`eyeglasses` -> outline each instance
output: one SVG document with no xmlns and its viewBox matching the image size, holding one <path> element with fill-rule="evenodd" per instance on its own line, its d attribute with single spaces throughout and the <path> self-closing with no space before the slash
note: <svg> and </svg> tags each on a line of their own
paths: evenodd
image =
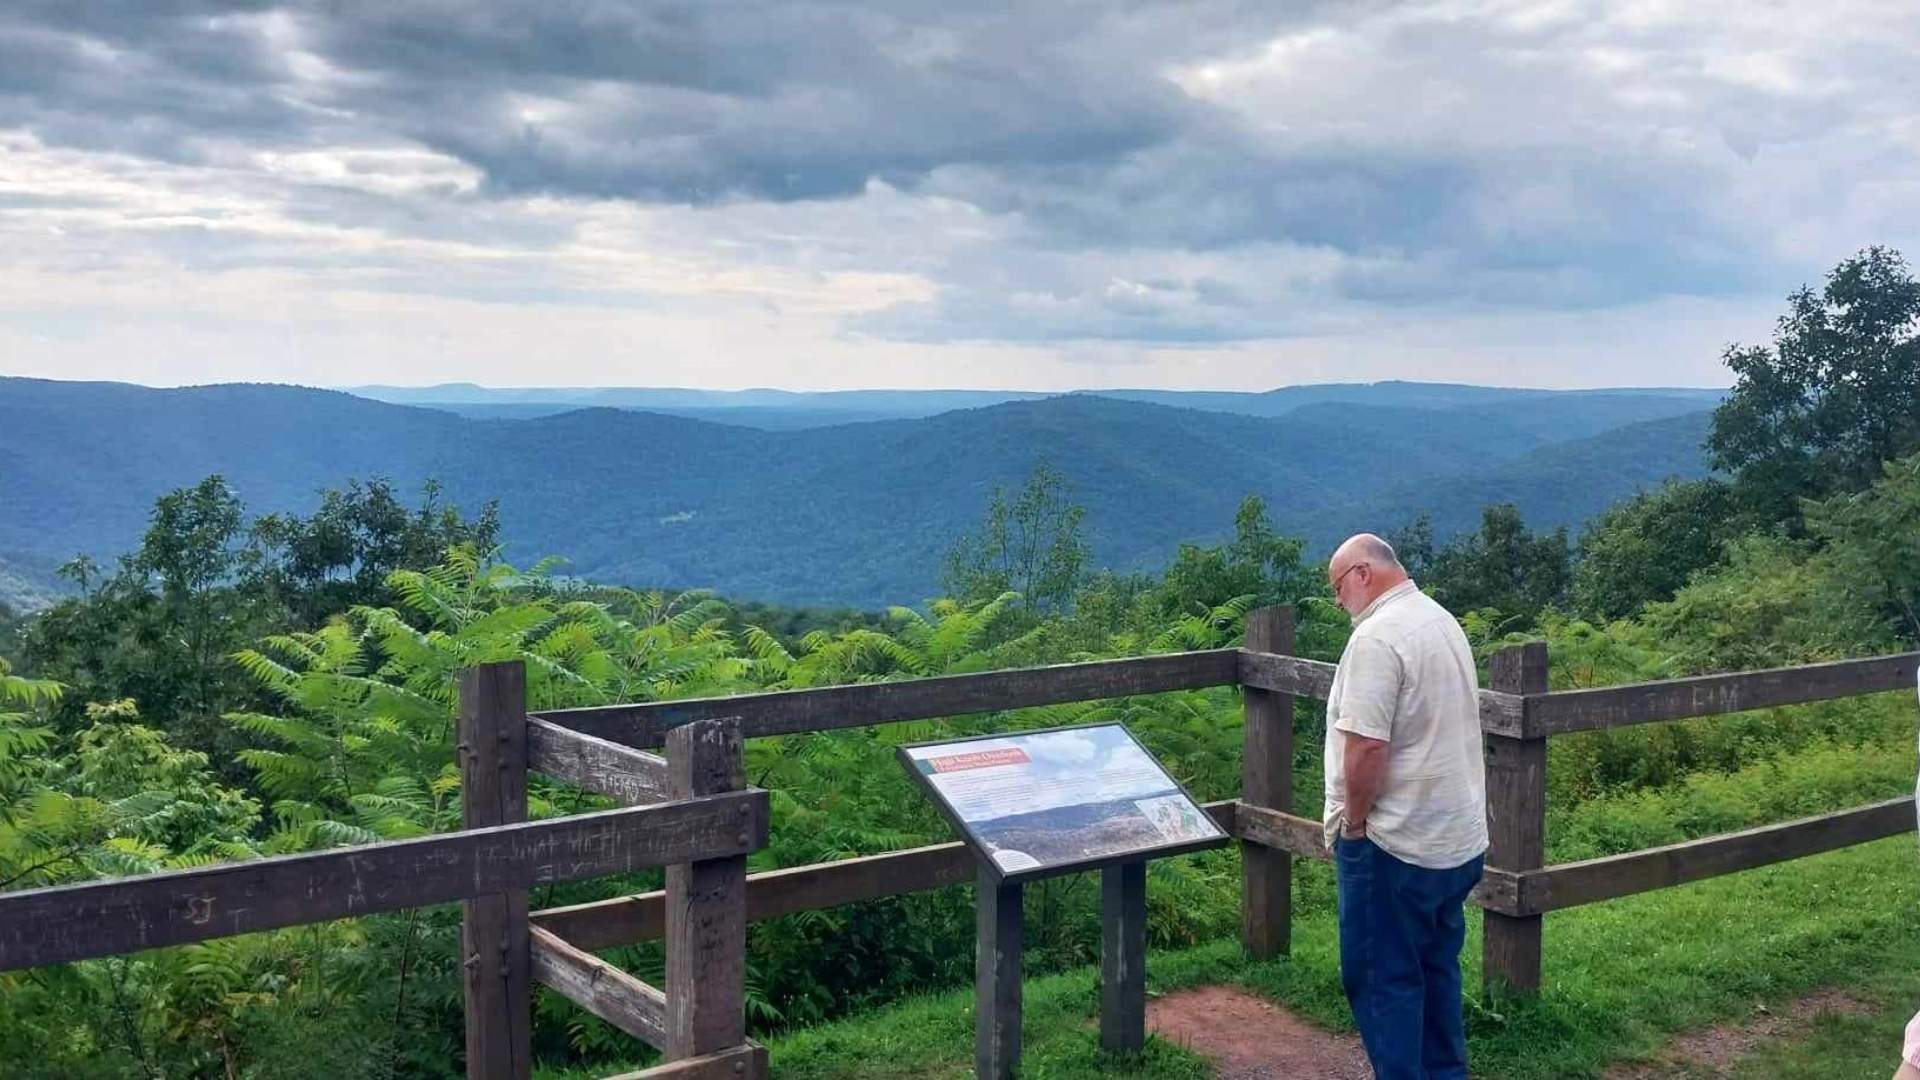
<svg viewBox="0 0 1920 1080">
<path fill-rule="evenodd" d="M 1333 581 L 1332 586 L 1333 593 L 1337 597 L 1341 586 L 1345 578 L 1355 570 L 1370 565 L 1363 561 L 1353 564 Z"/>
</svg>

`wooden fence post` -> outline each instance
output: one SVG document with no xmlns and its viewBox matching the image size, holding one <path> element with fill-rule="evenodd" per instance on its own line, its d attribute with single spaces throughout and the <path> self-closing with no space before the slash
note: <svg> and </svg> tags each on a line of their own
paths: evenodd
<svg viewBox="0 0 1920 1080">
<path fill-rule="evenodd" d="M 462 940 L 467 1076 L 472 1080 L 526 1080 L 531 1071 L 531 1015 L 528 892 L 515 888 L 463 901 Z M 515 661 L 486 664 L 460 672 L 458 744 L 462 783 L 462 822 L 465 829 L 525 822 L 527 814 L 526 692 L 524 663 Z"/>
<path fill-rule="evenodd" d="M 1241 802 L 1292 813 L 1292 797 L 1294 696 L 1243 686 L 1244 726 Z M 1240 844 L 1243 871 L 1242 936 L 1245 947 L 1258 959 L 1290 953 L 1292 854 L 1244 840 Z M 1245 646 L 1248 650 L 1290 655 L 1295 649 L 1294 612 L 1290 606 L 1272 606 L 1251 611 L 1246 618 Z"/>
<path fill-rule="evenodd" d="M 1009 1080 L 1016 1075 L 1021 1054 L 1023 939 L 1023 884 L 1019 881 L 1002 882 L 984 864 L 977 871 L 976 922 L 976 1080 Z"/>
<path fill-rule="evenodd" d="M 1545 738 L 1524 739 L 1490 735 L 1487 739 L 1487 789 L 1490 845 L 1486 865 L 1514 871 L 1537 869 L 1544 865 L 1547 742 Z M 1543 916 L 1511 917 L 1488 911 L 1484 915 L 1483 962 L 1483 994 L 1489 999 L 1505 991 L 1536 992 L 1541 986 Z M 1540 694 L 1548 690 L 1548 651 L 1545 642 L 1534 642 L 1502 649 L 1490 658 L 1491 689 L 1514 694 Z"/>
<path fill-rule="evenodd" d="M 1132 861 L 1101 870 L 1102 901 L 1102 926 L 1100 1044 L 1104 1051 L 1136 1055 L 1144 1049 L 1146 901 L 1146 861 Z"/>
<path fill-rule="evenodd" d="M 666 871 L 665 931 L 668 1061 L 705 1055 L 745 1043 L 746 858 L 742 855 L 670 865 Z M 739 719 L 729 717 L 692 722 L 669 730 L 666 737 L 672 798 L 681 799 L 746 789 Z M 744 816 L 739 825 L 743 845 L 752 826 Z"/>
</svg>

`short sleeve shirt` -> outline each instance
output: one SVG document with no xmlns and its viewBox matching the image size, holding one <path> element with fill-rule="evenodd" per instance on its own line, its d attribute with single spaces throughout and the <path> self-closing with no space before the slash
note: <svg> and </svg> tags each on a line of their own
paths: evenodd
<svg viewBox="0 0 1920 1080">
<path fill-rule="evenodd" d="M 1485 770 L 1479 714 L 1477 676 L 1469 643 L 1454 616 L 1408 581 L 1381 595 L 1355 619 L 1354 630 L 1339 663 L 1328 699 L 1323 823 L 1329 846 L 1345 821 L 1344 731 L 1389 743 L 1386 773 L 1367 822 L 1367 836 L 1388 854 L 1423 868 L 1448 869 L 1464 864 L 1487 849 Z"/>
</svg>

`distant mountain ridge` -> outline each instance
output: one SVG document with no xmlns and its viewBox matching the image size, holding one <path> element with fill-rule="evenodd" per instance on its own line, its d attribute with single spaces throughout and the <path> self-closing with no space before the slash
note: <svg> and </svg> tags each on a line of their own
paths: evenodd
<svg viewBox="0 0 1920 1080">
<path fill-rule="evenodd" d="M 768 389 L 725 391 L 662 388 L 492 388 L 462 383 L 420 387 L 366 386 L 341 388 L 346 392 L 387 403 L 417 405 L 481 419 L 530 419 L 580 408 L 607 407 L 668 413 L 772 431 L 875 420 L 923 418 L 942 412 L 1064 395 L 1038 392 L 963 390 L 870 390 L 805 392 Z M 1716 405 L 1726 391 L 1700 388 L 1642 388 L 1554 391 L 1395 381 L 1375 383 L 1309 384 L 1258 392 L 1134 389 L 1073 391 L 1069 393 L 1252 416 L 1277 417 L 1318 404 L 1354 404 L 1438 409 L 1487 408 L 1501 405 L 1561 403 L 1561 414 L 1614 417 L 1610 426 L 1679 414 Z"/>
<path fill-rule="evenodd" d="M 477 419 L 322 390 L 253 384 L 158 390 L 119 384 L 0 379 L 0 474 L 8 478 L 0 548 L 43 566 L 83 551 L 103 560 L 136 543 L 155 496 L 220 471 L 257 513 L 310 509 L 317 491 L 352 477 L 385 476 L 409 492 L 432 477 L 464 508 L 498 498 L 511 559 L 561 555 L 583 576 L 640 585 L 713 587 L 736 597 L 811 604 L 915 603 L 935 592 L 940 559 L 955 536 L 974 526 L 993 487 L 1017 487 L 1043 456 L 1069 477 L 1086 516 L 1096 563 L 1122 569 L 1158 568 L 1182 541 L 1211 542 L 1230 532 L 1234 506 L 1250 492 L 1265 496 L 1277 525 L 1324 548 L 1358 527 L 1391 528 L 1415 512 L 1433 512 L 1440 533 L 1474 524 L 1482 501 L 1516 501 L 1533 525 L 1576 524 L 1637 487 L 1705 472 L 1699 446 L 1707 415 L 1687 392 L 1548 393 L 1390 384 L 1376 393 L 1305 394 L 1275 417 L 1092 394 L 1024 398 L 923 416 L 770 431 L 648 411 L 597 407 L 526 419 Z"/>
</svg>

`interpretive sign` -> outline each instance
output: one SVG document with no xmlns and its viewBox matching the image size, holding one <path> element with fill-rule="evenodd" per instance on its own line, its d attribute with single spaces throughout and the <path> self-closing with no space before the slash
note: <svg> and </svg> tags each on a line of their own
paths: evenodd
<svg viewBox="0 0 1920 1080">
<path fill-rule="evenodd" d="M 1206 812 L 1120 724 L 1102 724 L 990 736 L 901 747 L 900 758 L 987 866 L 1004 879 L 1040 877 L 1132 859 L 1150 858 L 1223 845 L 1229 838 Z"/>
</svg>

